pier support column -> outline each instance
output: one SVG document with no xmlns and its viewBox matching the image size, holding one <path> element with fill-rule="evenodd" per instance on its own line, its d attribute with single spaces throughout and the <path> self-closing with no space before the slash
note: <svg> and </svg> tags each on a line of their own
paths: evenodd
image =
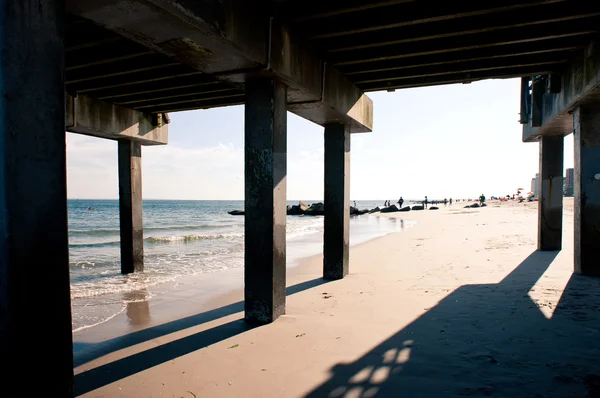
<svg viewBox="0 0 600 398">
<path fill-rule="evenodd" d="M 323 253 L 324 257 L 323 270 L 323 277 L 327 279 L 340 279 L 348 274 L 349 266 L 349 230 L 350 202 L 349 192 L 350 172 L 350 127 L 342 124 L 330 124 L 325 126 L 324 139 L 325 143 L 324 160 L 324 199 L 325 209 Z"/>
<path fill-rule="evenodd" d="M 59 0 L 0 0 L 0 357 L 5 365 L 0 389 L 2 397 L 19 397 L 28 394 L 28 384 L 43 374 L 43 382 L 39 387 L 45 396 L 64 397 L 73 395 L 73 367 L 67 217 L 65 129 L 64 41 L 63 35 L 64 2 Z"/>
<path fill-rule="evenodd" d="M 574 113 L 574 149 L 575 155 L 574 180 L 574 222 L 575 226 L 574 259 L 575 272 L 586 275 L 600 276 L 600 107 L 582 107 L 576 109 Z"/>
<path fill-rule="evenodd" d="M 121 274 L 143 271 L 144 265 L 143 230 L 142 205 L 142 183 L 141 144 L 131 140 L 118 140 L 119 182 L 120 233 L 121 267 Z"/>
<path fill-rule="evenodd" d="M 538 250 L 543 251 L 550 251 L 561 250 L 562 246 L 563 192 L 563 174 L 564 140 L 564 136 L 543 136 L 540 138 L 539 161 L 540 178 L 538 213 Z"/>
<path fill-rule="evenodd" d="M 245 127 L 245 318 L 248 322 L 262 324 L 272 322 L 285 312 L 286 280 L 286 171 L 287 143 L 286 86 L 272 78 L 256 78 L 246 82 Z"/>
</svg>

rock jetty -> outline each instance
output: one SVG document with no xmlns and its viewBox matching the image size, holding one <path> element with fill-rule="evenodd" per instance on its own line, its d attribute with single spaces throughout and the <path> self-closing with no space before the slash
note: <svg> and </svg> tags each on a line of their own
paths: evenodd
<svg viewBox="0 0 600 398">
<path fill-rule="evenodd" d="M 309 205 L 303 201 L 299 201 L 298 205 L 287 205 L 287 215 L 321 216 L 325 214 L 325 207 L 324 203 L 320 202 Z M 402 212 L 425 210 L 427 209 L 422 205 L 405 206 L 401 208 L 396 204 L 391 205 L 383 208 L 377 207 L 370 209 L 361 209 L 351 206 L 350 207 L 350 215 L 355 215 L 370 214 L 379 212 L 383 213 Z M 227 213 L 231 215 L 243 215 L 245 214 L 244 210 L 234 210 Z M 477 208 L 481 206 L 477 203 L 465 206 L 465 208 Z M 435 206 L 431 206 L 428 210 L 439 210 L 439 207 Z M 485 202 L 481 207 L 487 206 Z"/>
<path fill-rule="evenodd" d="M 311 204 L 310 206 L 301 200 L 298 205 L 287 205 L 287 215 L 321 216 L 325 214 L 325 207 L 324 203 L 320 202 Z M 352 206 L 350 208 L 350 215 L 359 215 L 378 212 L 380 211 L 385 212 L 389 212 L 393 210 L 385 211 L 383 210 L 388 209 L 396 206 L 390 206 L 389 208 L 381 209 L 377 207 L 373 209 L 359 209 Z M 234 210 L 227 213 L 233 215 L 243 215 L 245 214 L 244 210 Z M 394 210 L 397 211 L 406 211 L 404 210 Z"/>
</svg>

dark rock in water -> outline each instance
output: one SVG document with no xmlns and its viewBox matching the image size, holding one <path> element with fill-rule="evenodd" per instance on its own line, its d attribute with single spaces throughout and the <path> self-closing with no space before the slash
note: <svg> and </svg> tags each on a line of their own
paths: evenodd
<svg viewBox="0 0 600 398">
<path fill-rule="evenodd" d="M 425 209 L 423 205 L 415 205 L 414 207 L 413 205 L 411 209 L 414 210 L 423 210 Z"/>
<path fill-rule="evenodd" d="M 300 210 L 302 213 L 307 210 L 308 210 L 309 206 L 304 202 L 303 201 L 299 201 L 299 205 L 298 205 Z"/>
<path fill-rule="evenodd" d="M 439 207 L 435 206 L 433 206 L 428 209 L 430 210 L 439 210 Z"/>
<path fill-rule="evenodd" d="M 409 206 L 407 206 L 402 208 L 398 211 L 403 212 L 410 211 L 411 209 L 411 207 Z"/>
<path fill-rule="evenodd" d="M 367 209 L 359 209 L 355 207 L 351 206 L 350 207 L 350 215 L 360 215 L 368 213 L 370 211 Z"/>
<path fill-rule="evenodd" d="M 384 208 L 380 210 L 381 213 L 385 213 L 398 212 L 399 210 L 397 206 L 395 205 L 391 205 L 391 206 Z"/>
<path fill-rule="evenodd" d="M 234 211 L 229 211 L 228 214 L 233 215 L 244 215 L 245 213 L 245 211 L 243 210 L 232 210 Z"/>
<path fill-rule="evenodd" d="M 319 215 L 324 215 L 324 204 L 320 202 L 318 203 L 312 204 L 304 213 L 304 215 L 310 215 L 314 216 Z"/>
<path fill-rule="evenodd" d="M 309 209 L 309 207 L 305 202 L 301 201 L 300 200 L 298 205 L 288 206 L 287 213 L 289 215 L 301 215 L 305 213 L 305 211 Z"/>
<path fill-rule="evenodd" d="M 379 212 L 382 210 L 378 207 L 375 208 L 369 211 L 370 215 L 372 213 Z"/>
<path fill-rule="evenodd" d="M 294 206 L 288 206 L 288 209 L 287 214 L 290 215 L 299 215 L 303 214 L 303 211 L 300 210 L 300 206 L 296 205 L 292 205 Z"/>
<path fill-rule="evenodd" d="M 324 211 L 324 204 L 321 202 L 317 203 L 315 203 L 310 205 L 309 209 L 312 209 L 313 211 L 322 212 Z"/>
</svg>

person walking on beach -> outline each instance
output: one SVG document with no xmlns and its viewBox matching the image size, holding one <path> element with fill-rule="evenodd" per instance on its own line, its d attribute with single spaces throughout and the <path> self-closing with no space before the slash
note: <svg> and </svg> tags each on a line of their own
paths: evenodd
<svg viewBox="0 0 600 398">
<path fill-rule="evenodd" d="M 425 199 L 423 203 L 425 209 L 427 209 L 428 203 L 428 199 L 426 195 L 425 198 Z"/>
<path fill-rule="evenodd" d="M 486 199 L 484 195 L 485 194 L 481 194 L 480 198 L 479 196 L 480 208 L 483 205 Z"/>
<path fill-rule="evenodd" d="M 449 202 L 450 207 L 452 207 L 453 201 L 452 197 L 451 199 L 450 197 Z"/>
<path fill-rule="evenodd" d="M 448 202 L 447 197 L 446 199 L 445 197 L 443 202 L 445 207 L 447 206 Z"/>
<path fill-rule="evenodd" d="M 401 209 L 404 202 L 403 198 L 401 197 L 403 196 L 401 196 L 398 201 L 399 206 Z"/>
</svg>

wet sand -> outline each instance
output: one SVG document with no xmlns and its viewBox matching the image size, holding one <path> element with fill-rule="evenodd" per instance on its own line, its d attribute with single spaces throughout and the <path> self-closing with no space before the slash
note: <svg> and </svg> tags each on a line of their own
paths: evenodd
<svg viewBox="0 0 600 398">
<path fill-rule="evenodd" d="M 241 289 L 208 301 L 192 284 L 178 286 L 177 295 L 137 304 L 126 310 L 127 327 L 76 334 L 76 391 L 86 396 L 135 397 L 373 397 L 519 396 L 526 397 L 596 396 L 600 391 L 600 311 L 600 279 L 572 275 L 573 240 L 572 199 L 566 199 L 563 252 L 536 252 L 537 203 L 493 203 L 485 209 L 462 209 L 462 203 L 436 211 L 389 214 L 385 217 L 409 217 L 419 223 L 406 233 L 394 233 L 351 248 L 350 275 L 341 281 L 326 282 L 321 279 L 321 256 L 307 259 L 288 273 L 287 314 L 272 324 L 250 329 L 243 321 Z"/>
</svg>

